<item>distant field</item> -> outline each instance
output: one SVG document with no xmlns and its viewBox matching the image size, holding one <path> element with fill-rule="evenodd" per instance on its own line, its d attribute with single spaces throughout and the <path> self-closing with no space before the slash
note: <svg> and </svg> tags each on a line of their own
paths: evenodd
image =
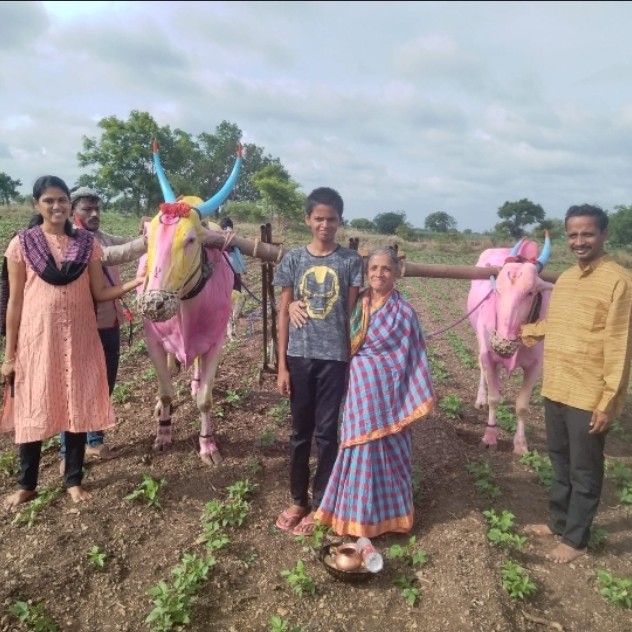
<svg viewBox="0 0 632 632">
<path fill-rule="evenodd" d="M 462 234 L 440 235 L 418 242 L 407 242 L 393 235 L 378 235 L 344 227 L 338 232 L 339 242 L 347 246 L 350 238 L 358 237 L 360 241 L 360 248 L 366 250 L 398 244 L 400 250 L 409 260 L 418 262 L 461 265 L 468 264 L 474 265 L 480 253 L 494 245 L 490 237 Z M 26 227 L 32 214 L 31 210 L 26 207 L 11 207 L 0 207 L 0 248 L 3 252 L 11 236 L 17 229 Z M 102 230 L 117 235 L 138 235 L 140 220 L 139 216 L 110 211 L 102 213 Z M 552 254 L 547 268 L 554 271 L 560 271 L 572 265 L 574 260 L 562 238 L 553 241 Z M 309 235 L 306 227 L 298 226 L 281 233 L 273 233 L 273 241 L 282 242 L 288 248 L 308 243 Z M 239 235 L 253 239 L 260 236 L 260 225 L 246 223 L 235 223 L 235 230 Z M 620 264 L 632 270 L 632 254 L 622 250 L 610 252 Z M 509 242 L 501 245 L 511 246 Z"/>
</svg>

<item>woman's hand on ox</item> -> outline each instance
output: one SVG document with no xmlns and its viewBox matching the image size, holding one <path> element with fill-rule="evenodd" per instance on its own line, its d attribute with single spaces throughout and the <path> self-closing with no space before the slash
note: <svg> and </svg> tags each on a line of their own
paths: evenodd
<svg viewBox="0 0 632 632">
<path fill-rule="evenodd" d="M 134 289 L 143 284 L 145 280 L 145 275 L 139 276 L 132 280 L 122 284 L 121 288 L 123 293 L 127 293 Z"/>
</svg>

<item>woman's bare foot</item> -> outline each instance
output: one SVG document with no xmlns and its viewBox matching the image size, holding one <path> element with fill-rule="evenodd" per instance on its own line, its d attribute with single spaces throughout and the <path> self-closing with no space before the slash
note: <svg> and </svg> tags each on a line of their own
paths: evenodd
<svg viewBox="0 0 632 632">
<path fill-rule="evenodd" d="M 563 543 L 559 543 L 546 557 L 547 560 L 556 563 L 562 564 L 571 562 L 587 553 L 587 548 L 577 549 Z"/>
<path fill-rule="evenodd" d="M 528 525 L 524 528 L 524 532 L 526 535 L 530 535 L 538 537 L 549 537 L 555 535 L 551 530 L 549 526 L 545 524 L 532 524 Z"/>
<path fill-rule="evenodd" d="M 34 498 L 38 493 L 35 491 L 20 489 L 12 494 L 5 498 L 3 506 L 6 511 L 9 511 L 20 505 L 29 501 Z"/>
<path fill-rule="evenodd" d="M 83 502 L 92 499 L 92 494 L 87 491 L 86 489 L 81 486 L 77 485 L 72 487 L 66 488 L 74 503 Z"/>
</svg>

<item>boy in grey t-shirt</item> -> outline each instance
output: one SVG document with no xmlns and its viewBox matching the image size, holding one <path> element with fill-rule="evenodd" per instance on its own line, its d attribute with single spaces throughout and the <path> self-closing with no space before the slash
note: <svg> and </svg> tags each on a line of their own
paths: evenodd
<svg viewBox="0 0 632 632">
<path fill-rule="evenodd" d="M 296 535 L 310 535 L 315 527 L 313 515 L 320 503 L 338 452 L 338 417 L 344 392 L 349 355 L 349 317 L 363 282 L 363 260 L 357 252 L 340 246 L 336 241 L 336 233 L 341 223 L 343 208 L 342 197 L 332 188 L 320 187 L 308 195 L 306 202 L 306 223 L 312 231 L 312 241 L 306 246 L 292 250 L 284 256 L 277 270 L 273 283 L 281 288 L 278 329 L 279 360 L 277 386 L 281 394 L 290 396 L 292 419 L 292 433 L 290 443 L 290 485 L 293 504 L 279 515 L 275 526 Z M 304 323 L 299 329 L 289 322 L 289 306 L 292 301 L 300 301 L 306 315 Z M 310 474 L 309 461 L 313 435 L 316 440 L 318 458 L 312 491 L 312 509 L 308 498 Z"/>
</svg>

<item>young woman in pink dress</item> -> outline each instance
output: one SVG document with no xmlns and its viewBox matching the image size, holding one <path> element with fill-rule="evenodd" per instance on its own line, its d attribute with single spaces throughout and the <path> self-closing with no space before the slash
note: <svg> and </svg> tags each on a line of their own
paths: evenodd
<svg viewBox="0 0 632 632">
<path fill-rule="evenodd" d="M 106 281 L 101 266 L 102 248 L 89 231 L 73 228 L 70 222 L 70 192 L 64 181 L 55 176 L 42 176 L 33 186 L 33 203 L 37 214 L 29 229 L 19 231 L 10 242 L 5 253 L 3 296 L 6 314 L 2 314 L 6 332 L 5 356 L 0 372 L 14 395 L 12 415 L 3 420 L 2 431 L 14 430 L 20 457 L 19 489 L 4 500 L 4 508 L 9 510 L 35 497 L 37 484 L 42 441 L 63 431 L 67 432 L 67 452 L 64 484 L 74 502 L 86 501 L 92 496 L 82 485 L 86 432 L 111 427 L 115 420 L 109 397 L 104 355 L 98 334 L 94 302 L 115 300 L 139 285 L 143 279 L 137 279 L 112 288 Z"/>
</svg>

